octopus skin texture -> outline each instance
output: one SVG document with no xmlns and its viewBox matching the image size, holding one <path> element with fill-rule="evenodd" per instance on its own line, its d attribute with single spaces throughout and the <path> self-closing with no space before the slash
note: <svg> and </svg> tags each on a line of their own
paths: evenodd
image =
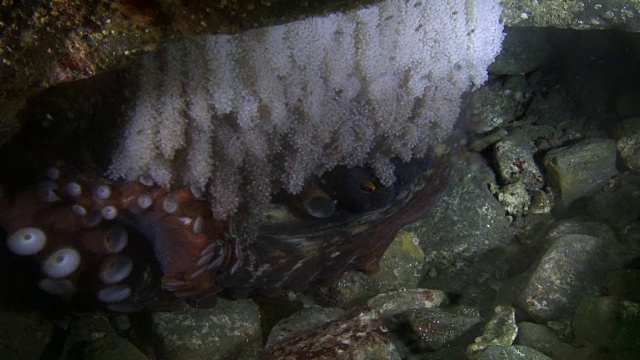
<svg viewBox="0 0 640 360">
<path fill-rule="evenodd" d="M 213 306 L 220 293 L 235 297 L 248 295 L 257 290 L 301 289 L 335 280 L 347 271 L 356 270 L 371 274 L 377 272 L 379 260 L 401 227 L 422 217 L 443 188 L 450 168 L 447 157 L 411 160 L 408 164 L 398 162 L 395 185 L 385 187 L 365 168 L 339 169 L 310 180 L 301 195 L 275 194 L 269 208 L 258 222 L 249 210 L 221 220 L 213 217 L 210 204 L 195 188 L 185 187 L 170 189 L 158 186 L 145 177 L 129 182 L 114 182 L 64 164 L 47 168 L 45 180 L 31 187 L 13 192 L 6 192 L 0 200 L 0 223 L 7 234 L 5 244 L 10 257 L 38 264 L 36 286 L 42 291 L 62 298 L 101 304 L 111 311 L 131 312 L 145 309 L 170 309 L 184 302 L 197 307 Z"/>
</svg>

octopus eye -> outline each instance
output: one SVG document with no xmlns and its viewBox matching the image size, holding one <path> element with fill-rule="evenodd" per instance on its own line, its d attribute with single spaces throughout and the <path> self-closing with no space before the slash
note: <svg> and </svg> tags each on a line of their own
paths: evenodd
<svg viewBox="0 0 640 360">
<path fill-rule="evenodd" d="M 374 181 L 368 180 L 366 180 L 361 183 L 360 184 L 360 190 L 366 193 L 373 193 L 376 191 L 377 187 L 377 186 Z"/>
</svg>

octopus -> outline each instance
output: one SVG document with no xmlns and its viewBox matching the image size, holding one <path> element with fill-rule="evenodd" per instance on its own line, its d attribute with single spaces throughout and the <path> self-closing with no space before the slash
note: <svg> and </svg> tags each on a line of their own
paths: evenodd
<svg viewBox="0 0 640 360">
<path fill-rule="evenodd" d="M 380 259 L 400 229 L 424 216 L 443 189 L 451 166 L 450 157 L 433 155 L 406 162 L 396 160 L 395 183 L 383 186 L 368 167 L 337 167 L 327 173 L 308 179 L 300 194 L 276 193 L 262 216 L 257 219 L 254 211 L 240 209 L 235 215 L 222 219 L 215 218 L 205 194 L 190 186 L 170 188 L 160 186 L 144 175 L 134 181 L 114 181 L 59 160 L 45 169 L 40 182 L 17 190 L 5 189 L 0 200 L 0 222 L 6 234 L 1 243 L 7 250 L 5 255 L 23 266 L 22 271 L 32 270 L 34 285 L 40 291 L 62 299 L 101 305 L 112 311 L 131 312 L 147 309 L 172 309 L 184 303 L 197 307 L 213 307 L 218 296 L 245 297 L 258 292 L 270 292 L 286 289 L 301 290 L 333 281 L 348 271 L 360 271 L 373 275 L 378 269 Z"/>
<path fill-rule="evenodd" d="M 398 27 L 397 32 L 421 45 L 414 49 L 432 46 L 422 27 L 401 32 L 407 24 L 431 13 L 406 11 L 422 5 L 391 2 L 382 11 L 398 11 L 398 16 L 384 17 L 385 27 L 377 26 L 380 17 L 350 14 L 234 35 L 193 39 L 143 59 L 138 92 L 132 90 L 131 75 L 125 70 L 51 88 L 30 100 L 19 116 L 26 122 L 21 134 L 0 150 L 1 181 L 5 186 L 0 195 L 0 261 L 21 284 L 29 284 L 39 292 L 74 303 L 97 304 L 113 311 L 132 312 L 147 309 L 172 309 L 185 303 L 197 307 L 213 306 L 219 296 L 234 298 L 289 289 L 298 290 L 328 284 L 351 270 L 372 274 L 378 271 L 380 259 L 401 228 L 425 216 L 446 185 L 460 141 L 455 119 L 461 107 L 460 94 L 486 77 L 484 70 L 470 77 L 446 56 L 438 56 L 441 79 L 421 67 L 428 57 L 419 56 L 419 67 L 410 55 L 393 71 L 383 70 L 385 75 L 402 76 L 386 88 L 387 77 L 370 65 L 365 55 L 343 44 L 340 35 L 324 45 L 323 68 L 333 75 L 352 67 L 351 77 L 334 79 L 311 70 L 317 63 L 291 65 L 294 80 L 287 82 L 266 70 L 265 82 L 250 76 L 223 76 L 220 68 L 232 73 L 264 67 L 252 51 L 236 58 L 236 53 L 258 45 L 256 52 L 271 48 L 265 39 L 280 40 L 287 52 L 266 62 L 272 68 L 303 61 L 299 55 L 314 49 L 313 39 L 331 25 L 353 29 L 356 39 L 378 38 L 369 31 Z M 244 167 L 252 167 L 252 159 L 260 158 L 258 164 L 284 173 L 288 163 L 309 172 L 295 171 L 290 186 L 264 187 L 258 174 L 244 180 L 245 172 L 226 177 L 241 153 Z M 237 203 L 192 185 L 214 171 L 227 181 L 225 190 L 241 182 L 239 189 L 258 196 L 240 197 Z M 173 183 L 146 175 L 185 170 L 179 158 L 200 160 L 188 183 Z M 117 142 L 133 160 L 150 158 L 115 172 L 108 158 L 118 158 Z M 279 89 L 309 87 L 308 92 L 267 92 L 262 85 L 272 83 Z M 499 14 L 492 13 L 496 22 L 486 22 L 497 34 L 484 40 L 501 41 Z M 269 106 L 252 107 L 258 91 L 266 91 Z M 348 67 L 335 54 L 340 43 L 351 59 Z M 374 60 L 381 50 L 374 41 L 364 43 Z M 207 102 L 215 92 L 227 101 L 216 108 Z M 476 51 L 460 52 L 461 64 L 474 57 Z M 465 34 L 475 35 L 475 25 L 464 17 L 455 18 L 473 29 Z M 216 147 L 234 136 L 247 140 Z M 208 89 L 202 79 L 209 76 L 216 85 Z M 459 1 L 444 7 L 465 8 L 466 3 Z M 206 146 L 183 149 L 187 141 Z M 269 180 L 282 179 L 282 174 L 269 172 Z M 488 50 L 479 65 L 496 55 Z M 318 89 L 333 89 L 319 94 L 310 84 L 319 84 Z M 208 51 L 215 44 L 225 56 Z M 498 2 L 482 9 L 496 12 Z M 301 34 L 295 43 L 285 34 Z M 251 137 L 262 128 L 267 136 Z M 360 26 L 364 18 L 373 22 L 371 26 Z M 352 77 L 360 78 L 362 84 L 354 87 Z M 323 142 L 312 142 L 317 134 L 324 136 Z M 216 162 L 204 160 L 222 152 Z M 156 145 L 166 140 L 167 145 L 159 151 Z M 339 120 L 325 130 L 332 117 Z M 258 205 L 250 199 L 267 199 Z M 324 20 L 325 26 L 309 27 Z M 304 105 L 312 108 L 305 116 Z"/>
</svg>

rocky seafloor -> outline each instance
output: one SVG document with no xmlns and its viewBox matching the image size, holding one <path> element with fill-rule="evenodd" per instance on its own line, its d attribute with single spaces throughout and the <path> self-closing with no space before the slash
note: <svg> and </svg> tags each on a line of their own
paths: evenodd
<svg viewBox="0 0 640 360">
<path fill-rule="evenodd" d="M 489 68 L 492 75 L 488 84 L 471 95 L 469 114 L 473 122 L 465 152 L 451 178 L 449 187 L 427 218 L 402 230 L 383 258 L 381 271 L 373 277 L 351 272 L 336 284 L 304 293 L 286 293 L 276 297 L 226 301 L 209 310 L 187 309 L 174 312 L 124 314 L 90 311 L 50 314 L 31 309 L 0 308 L 0 359 L 248 359 L 261 358 L 336 358 L 324 349 L 334 349 L 344 359 L 634 359 L 640 348 L 640 118 L 640 37 L 635 33 L 522 28 L 509 29 L 502 56 Z"/>
</svg>

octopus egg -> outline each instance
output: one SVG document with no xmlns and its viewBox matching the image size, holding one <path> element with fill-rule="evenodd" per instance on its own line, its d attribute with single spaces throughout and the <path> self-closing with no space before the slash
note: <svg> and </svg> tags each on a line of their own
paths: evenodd
<svg viewBox="0 0 640 360">
<path fill-rule="evenodd" d="M 99 185 L 95 190 L 95 194 L 98 199 L 104 200 L 108 199 L 111 195 L 111 190 L 109 186 L 107 185 Z"/>
<path fill-rule="evenodd" d="M 34 255 L 44 248 L 46 241 L 46 234 L 41 230 L 34 227 L 27 227 L 18 230 L 9 237 L 7 243 L 8 248 L 14 253 L 18 255 Z"/>
<path fill-rule="evenodd" d="M 104 245 L 108 252 L 113 253 L 117 253 L 121 251 L 125 248 L 128 243 L 128 234 L 125 228 L 119 225 L 113 225 L 108 231 L 105 235 L 104 240 Z"/>
<path fill-rule="evenodd" d="M 43 291 L 53 295 L 65 295 L 74 293 L 76 289 L 72 282 L 68 280 L 64 279 L 57 279 L 45 278 L 38 283 L 38 288 Z"/>
<path fill-rule="evenodd" d="M 65 277 L 74 272 L 79 266 L 81 257 L 77 250 L 70 248 L 64 248 L 55 252 L 44 262 L 42 270 L 44 274 L 51 278 L 57 279 Z"/>
<path fill-rule="evenodd" d="M 102 289 L 98 292 L 97 296 L 98 300 L 104 303 L 114 303 L 122 301 L 128 298 L 131 294 L 131 288 L 126 285 L 114 285 Z"/>
<path fill-rule="evenodd" d="M 133 267 L 133 261 L 129 256 L 123 255 L 113 255 L 106 258 L 103 262 L 99 270 L 99 278 L 106 284 L 113 284 L 121 281 L 131 274 Z"/>
<path fill-rule="evenodd" d="M 116 218 L 118 214 L 118 211 L 116 207 L 112 206 L 105 206 L 101 211 L 101 215 L 103 219 L 108 220 L 112 220 Z"/>
</svg>

